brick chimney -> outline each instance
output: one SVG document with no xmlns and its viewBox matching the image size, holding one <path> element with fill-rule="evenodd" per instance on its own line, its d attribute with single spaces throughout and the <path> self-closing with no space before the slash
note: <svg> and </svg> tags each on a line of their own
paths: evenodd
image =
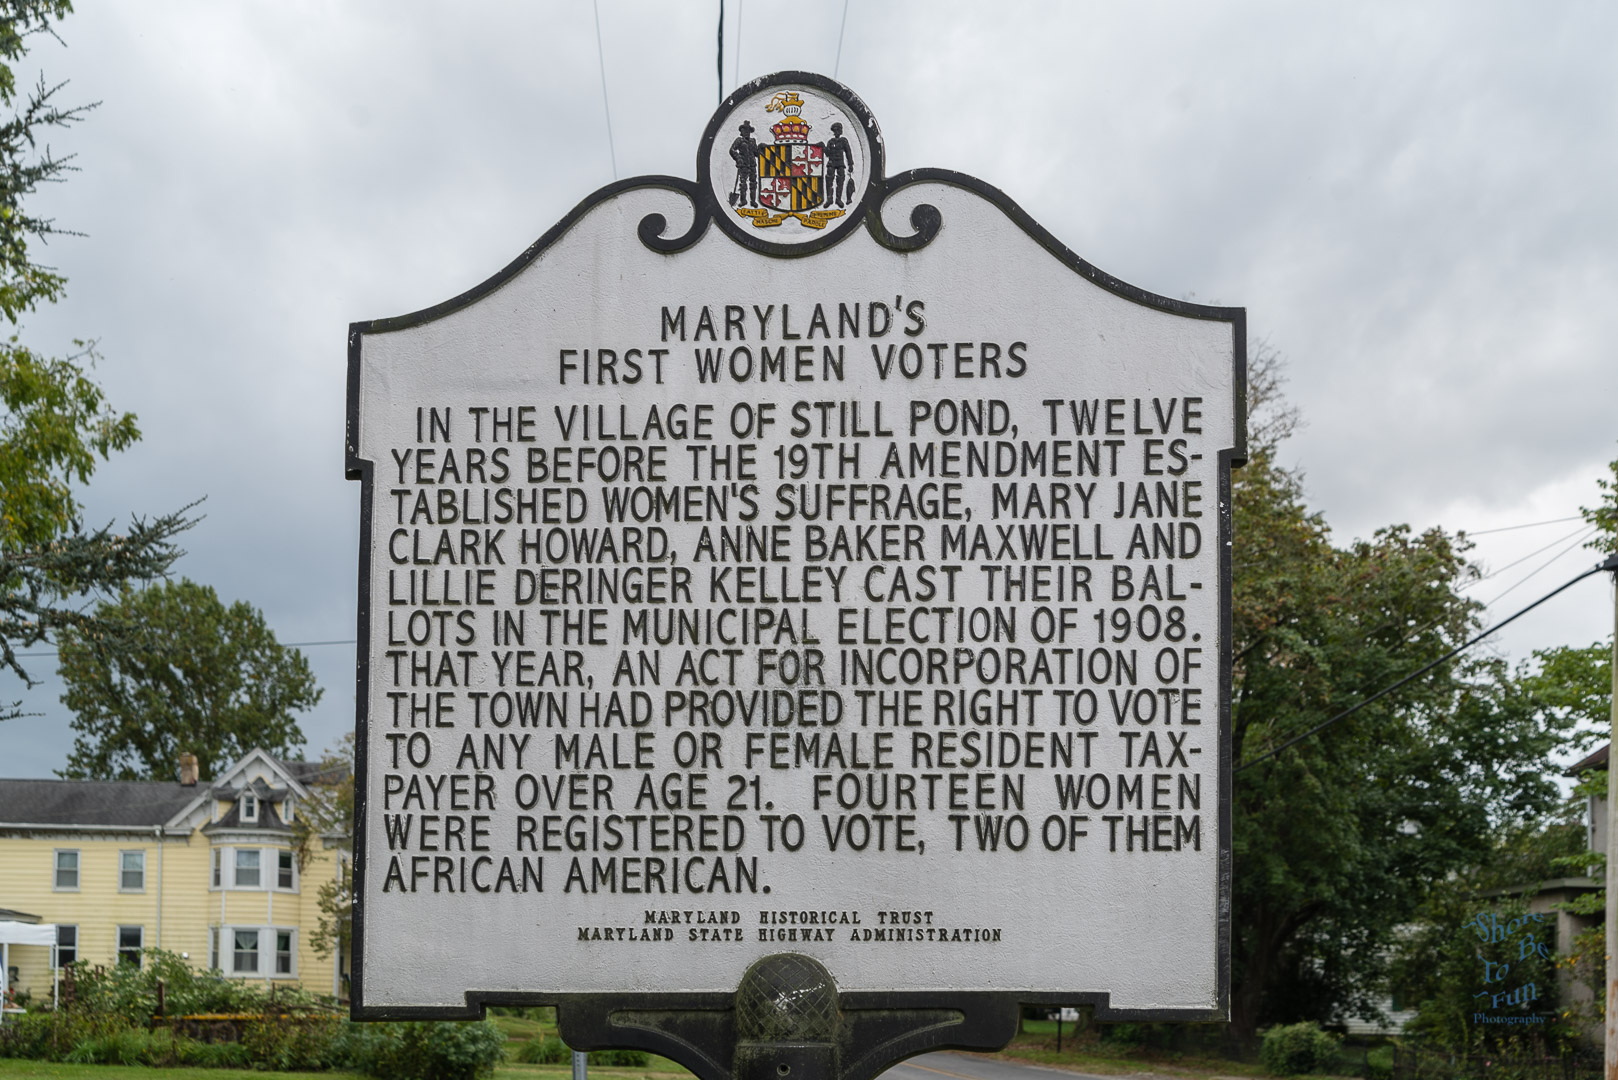
<svg viewBox="0 0 1618 1080">
<path fill-rule="evenodd" d="M 179 756 L 179 781 L 181 785 L 189 787 L 197 785 L 199 778 L 199 767 L 196 755 L 189 753 L 184 753 Z"/>
</svg>

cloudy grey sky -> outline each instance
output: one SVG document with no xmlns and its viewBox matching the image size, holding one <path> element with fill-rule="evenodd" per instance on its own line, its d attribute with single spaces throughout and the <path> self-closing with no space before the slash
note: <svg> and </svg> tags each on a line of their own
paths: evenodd
<svg viewBox="0 0 1618 1080">
<path fill-rule="evenodd" d="M 1617 6 L 1585 0 L 1556 3 L 1049 3 L 849 0 L 839 53 L 842 1 L 727 0 L 725 84 L 789 67 L 833 73 L 867 100 L 886 136 L 889 169 L 947 166 L 995 183 L 1092 264 L 1155 293 L 1247 307 L 1250 327 L 1289 358 L 1289 393 L 1307 422 L 1288 450 L 1341 541 L 1398 521 L 1480 532 L 1475 555 L 1494 575 L 1473 590 L 1502 616 L 1595 561 L 1577 543 L 1575 514 L 1618 449 L 1618 199 Z M 83 170 L 35 204 L 86 237 L 55 240 L 46 257 L 70 277 L 68 299 L 25 322 L 25 341 L 61 353 L 74 338 L 96 338 L 104 358 L 95 372 L 116 405 L 138 413 L 146 439 L 102 469 L 84 496 L 93 521 L 169 510 L 206 495 L 206 520 L 188 535 L 180 573 L 261 606 L 284 642 L 351 639 L 354 629 L 358 485 L 342 479 L 345 331 L 349 321 L 409 312 L 457 294 L 496 271 L 613 173 L 591 3 L 82 1 L 56 43 L 39 39 L 30 58 L 74 101 L 102 102 L 85 124 L 52 142 Z M 693 174 L 696 142 L 716 103 L 716 3 L 599 0 L 600 32 L 618 175 Z M 1496 648 L 1515 659 L 1547 644 L 1589 644 L 1612 627 L 1611 590 L 1592 579 L 1508 630 Z M 45 776 L 62 765 L 72 740 L 55 680 L 24 696 L 43 715 L 0 725 L 0 775 Z M 308 648 L 327 696 L 304 724 L 313 754 L 352 726 L 353 646 Z"/>
</svg>

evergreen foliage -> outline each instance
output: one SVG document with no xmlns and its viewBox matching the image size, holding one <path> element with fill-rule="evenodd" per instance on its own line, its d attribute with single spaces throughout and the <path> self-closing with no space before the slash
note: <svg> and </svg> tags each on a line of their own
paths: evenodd
<svg viewBox="0 0 1618 1080">
<path fill-rule="evenodd" d="M 0 344 L 0 666 L 29 685 L 34 683 L 18 652 L 71 628 L 116 649 L 123 639 L 123 628 L 105 624 L 85 612 L 85 598 L 108 594 L 130 581 L 149 581 L 164 574 L 181 553 L 174 539 L 193 523 L 185 509 L 148 520 L 137 516 L 126 530 L 85 528 L 72 484 L 88 482 L 98 462 L 132 445 L 141 436 L 133 414 L 116 411 L 86 371 L 95 361 L 93 345 L 76 341 L 77 353 L 56 359 L 26 348 L 15 334 Z M 76 124 L 93 105 L 62 107 L 54 100 L 62 85 L 38 82 L 20 102 L 14 65 L 24 57 L 31 37 L 54 36 L 53 25 L 72 9 L 68 0 L 5 0 L 0 5 L 0 108 L 8 113 L 0 118 L 0 315 L 15 327 L 23 315 L 61 297 L 66 279 L 36 259 L 36 245 L 67 231 L 27 210 L 26 199 L 43 183 L 60 181 L 71 168 L 70 157 L 57 157 L 42 140 L 51 131 Z M 0 721 L 18 715 L 18 702 L 0 709 Z"/>
</svg>

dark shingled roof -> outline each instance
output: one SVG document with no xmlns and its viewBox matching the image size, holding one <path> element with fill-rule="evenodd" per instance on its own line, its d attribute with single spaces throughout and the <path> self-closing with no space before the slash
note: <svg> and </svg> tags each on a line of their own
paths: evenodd
<svg viewBox="0 0 1618 1080">
<path fill-rule="evenodd" d="M 127 826 L 153 826 L 165 823 L 206 789 L 197 786 L 187 787 L 176 782 L 52 780 L 38 779 L 0 779 L 0 823 Z"/>
<path fill-rule="evenodd" d="M 259 805 L 259 822 L 242 822 L 240 802 L 233 803 L 229 811 L 216 821 L 203 825 L 202 830 L 206 835 L 222 829 L 250 829 L 264 831 L 291 832 L 291 827 L 283 822 L 275 804 L 262 800 Z"/>
<path fill-rule="evenodd" d="M 335 779 L 319 761 L 300 761 L 277 759 L 279 765 L 285 770 L 288 775 L 301 784 L 308 785 L 311 781 L 316 782 L 331 779 Z"/>
<path fill-rule="evenodd" d="M 1567 775 L 1577 775 L 1589 769 L 1606 767 L 1610 755 L 1611 743 L 1609 742 L 1570 767 L 1567 771 Z"/>
</svg>

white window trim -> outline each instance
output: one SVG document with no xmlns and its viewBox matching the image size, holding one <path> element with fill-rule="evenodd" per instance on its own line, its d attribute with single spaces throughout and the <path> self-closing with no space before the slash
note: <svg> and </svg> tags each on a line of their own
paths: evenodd
<svg viewBox="0 0 1618 1080">
<path fill-rule="evenodd" d="M 218 862 L 210 868 L 210 891 L 251 892 L 268 891 L 291 895 L 301 894 L 301 872 L 296 855 L 292 849 L 251 844 L 214 846 L 211 858 Z M 236 853 L 240 851 L 257 851 L 259 858 L 259 885 L 237 885 L 236 880 Z M 290 855 L 292 860 L 292 883 L 290 887 L 280 886 L 280 857 L 284 854 Z"/>
<path fill-rule="evenodd" d="M 117 864 L 118 882 L 118 892 L 123 893 L 144 893 L 146 889 L 146 853 L 144 849 L 120 850 Z M 136 887 L 127 886 L 124 879 L 125 870 L 124 861 L 126 855 L 138 855 L 140 859 L 140 885 Z"/>
<path fill-rule="evenodd" d="M 260 819 L 259 801 L 255 794 L 249 791 L 243 793 L 239 800 L 240 814 L 240 820 L 246 823 L 258 823 Z"/>
<path fill-rule="evenodd" d="M 82 849 L 54 849 L 52 863 L 52 887 L 54 892 L 79 892 L 82 886 L 83 868 Z M 58 863 L 61 854 L 72 854 L 75 858 L 74 879 L 75 883 L 71 886 L 64 886 L 59 883 L 59 876 L 60 869 Z"/>
<path fill-rule="evenodd" d="M 215 967 L 226 978 L 293 980 L 298 978 L 299 931 L 297 927 L 285 926 L 240 924 L 229 924 L 212 928 L 214 936 L 210 951 L 214 953 Z M 257 967 L 252 970 L 235 970 L 235 934 L 239 931 L 253 931 L 258 934 Z M 291 971 L 282 973 L 275 972 L 277 936 L 281 933 L 291 934 Z"/>
<path fill-rule="evenodd" d="M 300 892 L 300 870 L 295 850 L 278 849 L 265 849 L 274 853 L 275 875 L 274 882 L 271 886 L 273 891 L 289 894 L 296 894 Z M 290 856 L 292 877 L 290 886 L 280 886 L 280 860 L 283 855 Z"/>
<path fill-rule="evenodd" d="M 139 931 L 139 944 L 136 948 L 137 966 L 141 960 L 140 952 L 145 948 L 144 924 L 120 924 L 114 927 L 114 951 L 115 963 L 123 962 L 123 957 L 125 950 L 123 943 L 123 930 L 132 929 Z"/>
<path fill-rule="evenodd" d="M 233 848 L 230 863 L 230 891 L 261 891 L 265 890 L 264 849 L 260 848 L 242 846 Z M 240 865 L 240 858 L 242 854 L 249 851 L 257 853 L 258 859 L 257 872 L 259 881 L 255 884 L 241 884 L 240 877 L 245 868 Z"/>
</svg>

